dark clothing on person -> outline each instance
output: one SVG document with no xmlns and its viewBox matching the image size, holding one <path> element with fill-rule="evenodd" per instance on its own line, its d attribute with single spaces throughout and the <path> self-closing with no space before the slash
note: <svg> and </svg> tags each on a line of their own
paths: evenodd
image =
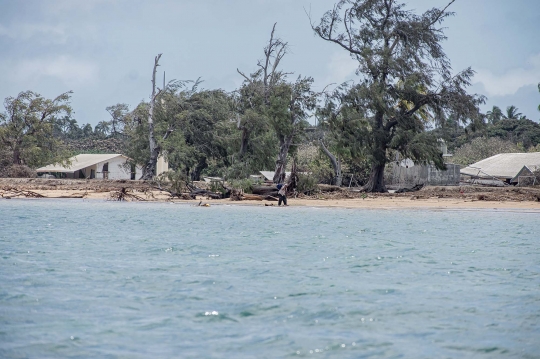
<svg viewBox="0 0 540 359">
<path fill-rule="evenodd" d="M 286 195 L 287 185 L 278 184 L 278 190 L 279 188 L 278 194 L 278 198 L 279 198 L 278 202 L 278 206 L 280 206 L 283 201 L 283 203 L 286 207 L 287 205 L 287 200 Z"/>
</svg>

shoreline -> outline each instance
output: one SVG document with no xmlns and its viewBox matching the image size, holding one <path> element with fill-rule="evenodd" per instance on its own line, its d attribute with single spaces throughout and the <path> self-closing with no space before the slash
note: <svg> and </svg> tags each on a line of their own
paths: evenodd
<svg viewBox="0 0 540 359">
<path fill-rule="evenodd" d="M 362 193 L 345 189 L 328 191 L 323 189 L 311 196 L 300 195 L 297 199 L 289 195 L 288 202 L 290 207 L 382 209 L 420 209 L 443 210 L 462 210 L 495 209 L 540 211 L 540 187 L 503 187 L 457 186 L 451 187 L 435 186 L 424 188 L 416 192 L 402 193 Z M 151 183 L 142 181 L 31 179 L 2 179 L 0 181 L 0 200 L 9 198 L 65 199 L 106 200 L 117 201 L 120 190 L 124 192 L 126 201 L 183 203 L 197 206 L 201 200 L 203 204 L 219 205 L 270 206 L 277 207 L 277 201 L 253 200 L 232 201 L 231 199 L 209 199 L 204 196 L 199 196 L 194 200 L 176 198 L 172 200 L 169 194 L 153 187 Z M 47 198 L 36 198 L 42 196 Z"/>
<path fill-rule="evenodd" d="M 420 198 L 410 193 L 408 197 L 384 196 L 371 196 L 367 198 L 340 198 L 336 199 L 288 198 L 289 207 L 335 208 L 356 209 L 374 209 L 397 210 L 403 209 L 444 210 L 510 210 L 540 212 L 540 202 L 530 201 L 498 201 L 478 200 L 467 198 Z M 197 206 L 201 202 L 213 206 L 220 205 L 278 207 L 275 201 L 259 201 L 253 200 L 233 201 L 229 199 L 213 200 L 200 197 L 194 200 L 171 199 L 164 192 L 152 191 L 148 201 L 139 201 L 143 203 L 162 203 L 185 204 Z M 42 190 L 36 189 L 32 191 L 46 197 L 44 198 L 35 198 L 39 200 L 58 199 L 81 199 L 95 201 L 116 201 L 111 199 L 111 191 L 105 191 L 59 190 Z M 23 197 L 11 197 L 11 199 L 26 199 Z M 136 194 L 143 196 L 142 192 Z M 8 200 L 6 197 L 1 199 Z"/>
</svg>

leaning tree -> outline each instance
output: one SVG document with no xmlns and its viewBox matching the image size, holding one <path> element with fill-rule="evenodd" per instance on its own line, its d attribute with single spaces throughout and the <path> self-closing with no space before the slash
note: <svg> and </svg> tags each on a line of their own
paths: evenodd
<svg viewBox="0 0 540 359">
<path fill-rule="evenodd" d="M 53 136 L 56 122 L 62 117 L 69 117 L 72 111 L 70 104 L 71 91 L 66 92 L 53 99 L 47 99 L 32 91 L 20 92 L 17 97 L 7 97 L 4 102 L 6 113 L 0 113 L 0 146 L 4 153 L 10 154 L 12 165 L 27 165 L 31 167 L 35 167 L 52 162 L 62 162 L 70 156 L 64 149 L 60 140 Z"/>
<path fill-rule="evenodd" d="M 357 73 L 360 78 L 354 86 L 344 86 L 342 93 L 337 96 L 336 116 L 342 116 L 346 113 L 353 113 L 354 121 L 342 118 L 345 123 L 354 124 L 355 128 L 344 128 L 351 137 L 350 146 L 358 146 L 354 141 L 361 141 L 371 163 L 370 177 L 364 189 L 369 192 L 387 192 L 384 180 L 384 168 L 389 159 L 389 151 L 393 149 L 405 156 L 423 162 L 433 161 L 439 168 L 444 168 L 441 154 L 437 149 L 436 139 L 427 135 L 425 131 L 425 113 L 430 112 L 430 121 L 442 121 L 450 115 L 464 122 L 478 116 L 478 106 L 484 97 L 468 94 L 465 90 L 475 72 L 470 68 L 453 75 L 450 62 L 441 45 L 446 38 L 440 23 L 453 13 L 445 11 L 455 0 L 442 9 L 431 9 L 420 15 L 405 9 L 405 5 L 393 0 L 341 0 L 322 17 L 318 25 L 312 23 L 313 30 L 321 38 L 337 45 L 349 53 L 358 63 Z"/>
</svg>

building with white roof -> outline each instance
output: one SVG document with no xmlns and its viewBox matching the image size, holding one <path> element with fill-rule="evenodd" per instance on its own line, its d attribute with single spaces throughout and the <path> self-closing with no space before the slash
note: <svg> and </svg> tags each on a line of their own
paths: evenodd
<svg viewBox="0 0 540 359">
<path fill-rule="evenodd" d="M 529 153 L 504 153 L 495 155 L 470 165 L 460 170 L 461 175 L 469 176 L 474 178 L 487 179 L 497 179 L 509 183 L 518 183 L 520 177 L 528 177 L 533 175 L 533 172 L 540 168 L 540 152 L 533 152 Z"/>
<path fill-rule="evenodd" d="M 66 164 L 52 164 L 37 169 L 38 174 L 45 174 L 47 173 L 59 175 L 64 178 L 109 179 L 139 179 L 142 175 L 142 167 L 138 166 L 130 166 L 127 162 L 129 158 L 121 154 L 80 154 L 69 159 Z"/>
</svg>

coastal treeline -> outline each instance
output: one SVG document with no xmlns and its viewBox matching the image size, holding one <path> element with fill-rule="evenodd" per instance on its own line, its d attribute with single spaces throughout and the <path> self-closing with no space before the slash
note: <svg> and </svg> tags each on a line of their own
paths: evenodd
<svg viewBox="0 0 540 359">
<path fill-rule="evenodd" d="M 156 55 L 150 100 L 134 105 L 118 103 L 105 108 L 110 115 L 95 126 L 77 123 L 69 102 L 71 91 L 48 100 L 30 90 L 5 99 L 5 112 L 0 115 L 0 176 L 30 176 L 35 168 L 53 162 L 62 162 L 74 154 L 112 152 L 125 154 L 135 163 L 144 166 L 143 179 L 153 179 L 157 156 L 165 156 L 175 176 L 186 181 L 200 180 L 202 176 L 243 179 L 262 170 L 275 171 L 274 182 L 282 182 L 293 163 L 302 177 L 301 182 L 362 186 L 368 192 L 385 192 L 384 169 L 398 156 L 420 163 L 432 163 L 439 168 L 445 168 L 440 144 L 442 139 L 454 154 L 454 162 L 465 165 L 495 153 L 540 150 L 540 125 L 522 115 L 516 107 L 508 106 L 505 111 L 496 106 L 485 114 L 478 109 L 487 98 L 467 91 L 475 72 L 470 68 L 454 73 L 442 46 L 445 39 L 443 22 L 451 13 L 448 6 L 416 14 L 393 0 L 341 0 L 319 20 L 310 19 L 313 32 L 323 41 L 331 42 L 358 61 L 357 80 L 338 85 L 330 85 L 319 92 L 314 89 L 314 79 L 307 74 L 293 74 L 282 66 L 282 58 L 290 56 L 288 43 L 277 35 L 276 24 L 269 32 L 269 41 L 262 45 L 261 58 L 252 60 L 253 68 L 236 70 L 243 81 L 240 87 L 230 92 L 219 89 L 204 89 L 202 80 L 172 81 L 159 88 L 154 79 L 161 54 Z"/>
</svg>

